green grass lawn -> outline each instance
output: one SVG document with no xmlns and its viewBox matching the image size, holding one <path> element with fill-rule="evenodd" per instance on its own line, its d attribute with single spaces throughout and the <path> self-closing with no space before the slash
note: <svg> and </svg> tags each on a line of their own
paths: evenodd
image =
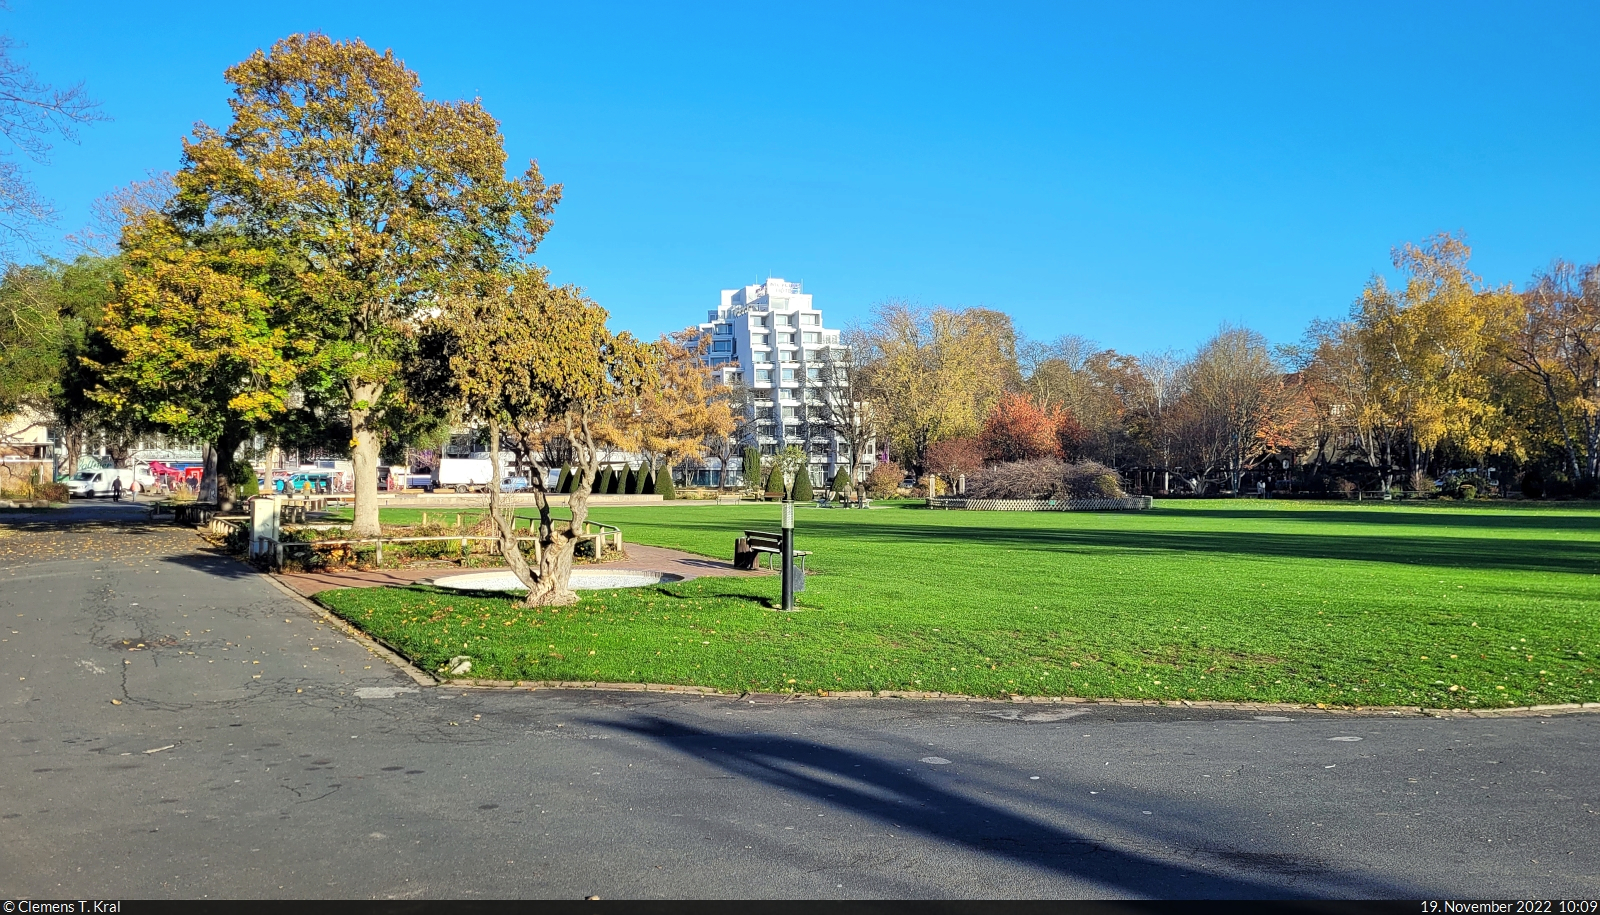
<svg viewBox="0 0 1600 915">
<path fill-rule="evenodd" d="M 863 511 L 798 508 L 796 541 L 814 554 L 799 613 L 775 612 L 778 578 L 706 579 L 653 588 L 586 593 L 579 605 L 557 611 L 524 609 L 513 600 L 465 596 L 428 589 L 354 589 L 320 594 L 324 603 L 433 671 L 455 654 L 471 656 L 475 678 L 700 684 L 730 690 L 921 690 L 996 696 L 1008 694 L 1448 707 L 1487 707 L 1600 700 L 1595 681 L 1600 635 L 1600 507 L 1505 504 L 1357 505 L 1253 501 L 1162 501 L 1151 511 L 1130 514 L 943 512 L 898 505 Z M 777 529 L 777 505 L 678 505 L 595 508 L 590 517 L 622 527 L 625 539 L 725 558 L 743 528 Z M 415 511 L 386 509 L 385 521 L 404 524 Z"/>
</svg>

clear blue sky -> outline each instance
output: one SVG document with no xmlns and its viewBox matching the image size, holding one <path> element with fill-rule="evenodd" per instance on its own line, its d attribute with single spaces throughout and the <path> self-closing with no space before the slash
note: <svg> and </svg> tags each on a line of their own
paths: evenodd
<svg viewBox="0 0 1600 915">
<path fill-rule="evenodd" d="M 1078 332 L 1124 351 L 1192 347 L 1226 321 L 1248 325 L 1281 342 L 1298 338 L 1309 318 L 1341 316 L 1395 243 L 1465 229 L 1487 280 L 1521 283 L 1552 258 L 1600 259 L 1600 118 L 1599 5 L 1513 3 L 851 4 L 725 4 L 291 2 L 220 4 L 12 0 L 0 28 L 29 46 L 21 54 L 53 83 L 85 82 L 114 121 L 93 126 L 34 175 L 63 213 L 63 232 L 83 224 L 91 200 L 151 169 L 171 169 L 192 122 L 227 123 L 222 69 L 289 32 L 316 30 L 396 50 L 435 98 L 479 97 L 502 122 L 513 162 L 534 158 L 567 192 L 539 259 L 612 310 L 613 324 L 648 336 L 701 320 L 721 290 L 773 275 L 803 281 L 835 326 L 886 298 L 1003 309 L 1032 337 Z"/>
</svg>

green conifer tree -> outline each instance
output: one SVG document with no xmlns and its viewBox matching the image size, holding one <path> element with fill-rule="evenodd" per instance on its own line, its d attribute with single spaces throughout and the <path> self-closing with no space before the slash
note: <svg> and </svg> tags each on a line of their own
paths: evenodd
<svg viewBox="0 0 1600 915">
<path fill-rule="evenodd" d="M 781 471 L 775 463 L 767 479 L 765 490 L 766 495 L 770 498 L 781 499 L 785 493 Z"/>
<path fill-rule="evenodd" d="M 609 490 L 613 475 L 611 468 L 609 466 L 601 470 L 591 491 L 596 494 L 606 494 Z"/>
<path fill-rule="evenodd" d="M 567 494 L 570 493 L 573 485 L 573 478 L 571 465 L 563 464 L 556 489 L 557 493 Z"/>
<path fill-rule="evenodd" d="M 792 495 L 792 499 L 797 502 L 810 501 L 814 499 L 814 494 L 808 467 L 802 467 L 796 476 Z"/>
<path fill-rule="evenodd" d="M 848 471 L 844 468 L 840 468 L 835 475 L 832 482 L 831 489 L 835 496 L 845 496 L 850 492 L 851 485 Z"/>
<path fill-rule="evenodd" d="M 660 494 L 663 500 L 672 500 L 676 498 L 675 489 L 669 468 L 663 468 L 661 473 L 655 476 L 653 480 L 655 493 Z"/>
<path fill-rule="evenodd" d="M 760 454 L 759 449 L 753 446 L 746 446 L 743 450 L 743 476 L 745 489 L 754 489 L 762 485 Z"/>
</svg>

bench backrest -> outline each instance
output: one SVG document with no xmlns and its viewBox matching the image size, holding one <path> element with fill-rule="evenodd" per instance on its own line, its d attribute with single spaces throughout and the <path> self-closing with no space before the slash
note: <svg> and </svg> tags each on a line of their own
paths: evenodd
<svg viewBox="0 0 1600 915">
<path fill-rule="evenodd" d="M 744 535 L 752 548 L 780 549 L 782 541 L 781 535 L 767 532 L 745 530 Z"/>
</svg>

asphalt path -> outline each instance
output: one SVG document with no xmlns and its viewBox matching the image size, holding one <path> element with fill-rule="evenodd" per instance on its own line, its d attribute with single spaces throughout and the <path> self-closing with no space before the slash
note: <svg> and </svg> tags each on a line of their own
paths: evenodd
<svg viewBox="0 0 1600 915">
<path fill-rule="evenodd" d="M 1113 707 L 1079 708 L 905 700 L 783 700 L 572 691 L 513 692 L 425 687 L 235 560 L 208 552 L 192 531 L 140 522 L 136 509 L 102 503 L 56 511 L 0 513 L 0 897 L 9 898 L 677 898 L 1088 898 L 1121 897 L 1594 898 L 1600 895 L 1600 715 L 1452 719 Z"/>
</svg>

